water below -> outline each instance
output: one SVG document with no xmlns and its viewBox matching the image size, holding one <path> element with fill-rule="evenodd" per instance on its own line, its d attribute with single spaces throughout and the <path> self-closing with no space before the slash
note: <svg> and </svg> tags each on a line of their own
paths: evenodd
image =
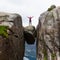
<svg viewBox="0 0 60 60">
<path fill-rule="evenodd" d="M 32 45 L 28 45 L 25 41 L 25 56 L 23 60 L 36 60 L 36 40 L 35 43 Z M 57 56 L 57 60 L 60 60 L 60 57 L 57 53 L 58 58 Z"/>
<path fill-rule="evenodd" d="M 36 41 L 34 44 L 30 45 L 28 45 L 25 41 L 25 55 L 24 60 L 36 60 Z"/>
</svg>

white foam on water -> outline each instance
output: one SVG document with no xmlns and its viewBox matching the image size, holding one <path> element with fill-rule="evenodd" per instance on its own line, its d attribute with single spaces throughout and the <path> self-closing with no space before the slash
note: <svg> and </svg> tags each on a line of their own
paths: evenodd
<svg viewBox="0 0 60 60">
<path fill-rule="evenodd" d="M 26 57 L 24 57 L 23 60 L 30 60 Z"/>
</svg>

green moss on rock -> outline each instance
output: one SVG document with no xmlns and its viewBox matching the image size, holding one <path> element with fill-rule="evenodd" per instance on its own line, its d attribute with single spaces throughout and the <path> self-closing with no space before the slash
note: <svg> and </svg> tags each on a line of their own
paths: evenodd
<svg viewBox="0 0 60 60">
<path fill-rule="evenodd" d="M 0 35 L 5 37 L 8 38 L 8 33 L 7 32 L 8 26 L 0 26 Z"/>
<path fill-rule="evenodd" d="M 57 7 L 55 5 L 51 5 L 50 9 L 49 7 L 47 11 L 50 11 L 54 9 L 55 8 Z"/>
<path fill-rule="evenodd" d="M 53 53 L 51 54 L 52 60 L 55 60 L 56 54 L 57 53 Z"/>
<path fill-rule="evenodd" d="M 47 52 L 46 49 L 43 49 L 44 59 L 44 60 L 48 60 Z"/>
</svg>

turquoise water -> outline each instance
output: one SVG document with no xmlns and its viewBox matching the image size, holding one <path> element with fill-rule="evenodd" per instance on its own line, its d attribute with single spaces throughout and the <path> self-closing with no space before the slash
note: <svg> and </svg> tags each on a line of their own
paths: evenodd
<svg viewBox="0 0 60 60">
<path fill-rule="evenodd" d="M 28 45 L 25 41 L 25 58 L 28 58 L 24 60 L 36 60 L 36 41 L 34 44 L 30 45 Z"/>
<path fill-rule="evenodd" d="M 27 56 L 25 57 L 29 60 L 36 60 L 36 57 Z"/>
</svg>

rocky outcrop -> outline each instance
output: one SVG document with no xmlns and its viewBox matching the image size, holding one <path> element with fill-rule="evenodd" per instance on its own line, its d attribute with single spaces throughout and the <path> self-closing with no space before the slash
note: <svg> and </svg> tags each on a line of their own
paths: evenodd
<svg viewBox="0 0 60 60">
<path fill-rule="evenodd" d="M 35 40 L 35 32 L 36 34 L 35 27 L 33 26 L 26 26 L 28 27 L 24 27 L 24 40 L 29 44 L 34 44 Z"/>
<path fill-rule="evenodd" d="M 0 60 L 23 60 L 24 53 L 24 49 L 25 45 L 24 47 L 24 41 L 23 32 L 22 21 L 21 16 L 17 14 L 13 14 L 9 13 L 0 12 L 0 26 L 2 26 L 0 29 Z M 6 26 L 9 28 L 7 30 L 3 27 Z M 1 33 L 1 31 L 2 31 L 2 32 Z M 5 32 L 7 33 L 4 33 Z"/>
<path fill-rule="evenodd" d="M 25 47 L 25 41 L 29 44 L 34 44 L 35 40 L 35 27 L 33 26 L 28 26 L 23 28 L 22 25 L 22 21 L 21 16 L 17 14 L 13 14 L 9 13 L 0 12 L 0 60 L 23 60 Z"/>
<path fill-rule="evenodd" d="M 39 18 L 39 22 L 37 28 L 37 60 L 59 60 L 60 54 L 59 56 L 60 52 L 60 7 L 57 7 L 51 10 L 52 11 L 47 11 L 41 14 Z"/>
</svg>

